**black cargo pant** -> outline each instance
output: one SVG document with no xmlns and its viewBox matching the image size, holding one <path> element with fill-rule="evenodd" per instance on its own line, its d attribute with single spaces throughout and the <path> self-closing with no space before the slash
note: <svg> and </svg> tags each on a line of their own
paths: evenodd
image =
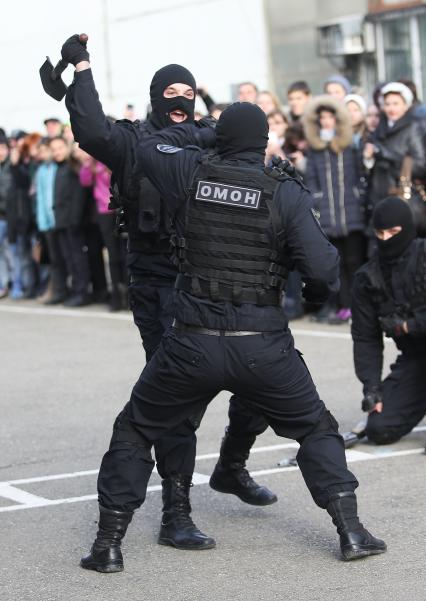
<svg viewBox="0 0 426 601">
<path fill-rule="evenodd" d="M 173 301 L 174 281 L 164 278 L 151 280 L 131 275 L 129 289 L 129 300 L 135 323 L 139 330 L 148 363 L 159 346 L 164 333 L 171 327 L 174 315 L 174 305 Z M 155 442 L 154 446 L 158 472 L 164 478 L 174 473 L 192 475 L 195 467 L 196 445 L 196 437 L 195 432 L 198 428 L 204 414 L 205 408 L 200 412 L 191 415 L 174 430 Z M 261 435 L 269 426 L 261 414 L 252 410 L 233 395 L 230 400 L 229 415 L 229 433 L 238 438 Z"/>
<path fill-rule="evenodd" d="M 261 413 L 277 435 L 297 440 L 301 444 L 297 457 L 305 481 L 316 503 L 325 508 L 331 495 L 341 491 L 353 491 L 357 486 L 356 478 L 347 468 L 343 441 L 338 432 L 338 424 L 321 401 L 308 371 L 300 355 L 294 348 L 293 338 L 288 330 L 265 334 L 242 336 L 213 336 L 198 334 L 183 334 L 172 328 L 164 336 L 157 352 L 145 368 L 133 389 L 130 400 L 116 420 L 109 449 L 103 458 L 98 479 L 99 503 L 108 508 L 124 511 L 134 510 L 143 503 L 152 468 L 151 447 L 153 443 L 175 428 L 191 415 L 203 413 L 211 400 L 222 390 L 229 390 L 250 410 Z"/>
<path fill-rule="evenodd" d="M 383 396 L 383 411 L 379 413 L 375 412 L 370 415 L 367 422 L 366 432 L 369 440 L 378 444 L 392 444 L 408 433 L 417 425 L 426 414 L 426 351 L 424 355 L 411 356 L 399 355 L 396 361 L 391 367 L 391 372 L 385 379 L 382 386 Z"/>
</svg>

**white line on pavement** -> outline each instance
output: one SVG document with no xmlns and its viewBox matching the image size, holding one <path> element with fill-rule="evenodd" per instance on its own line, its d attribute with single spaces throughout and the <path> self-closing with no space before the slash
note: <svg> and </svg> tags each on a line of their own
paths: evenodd
<svg viewBox="0 0 426 601">
<path fill-rule="evenodd" d="M 80 472 L 37 478 L 24 479 L 0 483 L 0 496 L 14 501 L 18 504 L 0 507 L 0 513 L 32 508 L 95 500 L 98 496 L 95 494 L 72 497 L 61 499 L 47 499 L 15 488 L 12 484 L 48 481 L 57 479 L 97 474 L 97 469 Z M 385 459 L 419 454 L 424 453 L 424 447 L 397 451 L 388 447 L 380 447 L 372 452 L 359 451 L 350 449 L 346 451 L 347 463 Z M 295 466 L 250 471 L 253 477 L 291 472 L 300 469 Z M 282 448 L 295 448 L 298 444 L 291 443 L 284 445 L 272 445 L 268 447 L 260 447 L 252 451 L 260 452 L 275 451 Z M 193 476 L 193 485 L 202 485 L 208 483 L 210 476 L 196 472 Z M 161 491 L 161 485 L 148 486 L 147 492 Z M 426 427 L 417 427 L 415 431 L 424 431 Z M 196 459 L 210 458 L 212 454 L 205 456 L 200 456 Z M 213 455 L 217 457 L 218 453 Z"/>
<path fill-rule="evenodd" d="M 95 475 L 99 472 L 98 468 L 97 469 L 89 470 L 66 473 L 37 477 L 33 477 L 6 481 L 0 484 L 15 485 L 27 484 L 74 478 Z M 286 443 L 260 447 L 256 447 L 251 450 L 251 454 L 276 451 L 276 450 L 297 449 L 299 445 L 295 442 L 291 443 Z M 212 459 L 216 459 L 220 456 L 218 452 L 206 454 L 196 456 L 196 461 Z"/>
<path fill-rule="evenodd" d="M 6 483 L 0 483 L 0 496 L 24 505 L 33 507 L 38 506 L 42 506 L 48 504 L 49 500 L 47 499 L 16 488 Z"/>
</svg>

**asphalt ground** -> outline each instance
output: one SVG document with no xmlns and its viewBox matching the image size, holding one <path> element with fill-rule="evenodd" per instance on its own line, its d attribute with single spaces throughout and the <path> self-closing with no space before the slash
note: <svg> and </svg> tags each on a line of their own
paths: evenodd
<svg viewBox="0 0 426 601">
<path fill-rule="evenodd" d="M 198 456 L 192 496 L 194 520 L 203 531 L 216 538 L 217 548 L 202 552 L 179 551 L 156 544 L 161 514 L 161 500 L 158 475 L 153 475 L 145 505 L 136 513 L 124 542 L 125 572 L 106 575 L 85 571 L 78 566 L 80 556 L 89 550 L 97 528 L 96 471 L 108 444 L 114 418 L 128 398 L 130 390 L 145 362 L 138 333 L 128 313 L 110 314 L 98 307 L 76 310 L 42 308 L 34 302 L 0 301 L 0 601 L 120 601 L 244 601 L 283 599 L 302 601 L 370 599 L 377 601 L 426 601 L 425 551 L 426 529 L 425 505 L 426 491 L 424 446 L 426 439 L 426 422 L 400 442 L 388 447 L 376 447 L 363 443 L 348 453 L 349 464 L 361 483 L 358 492 L 360 515 L 366 526 L 388 543 L 389 551 L 383 555 L 349 563 L 340 561 L 337 536 L 328 515 L 314 505 L 297 468 L 279 469 L 276 462 L 295 453 L 295 445 L 268 430 L 257 441 L 248 465 L 255 478 L 278 493 L 279 502 L 266 508 L 249 507 L 232 496 L 213 492 L 206 483 L 214 466 L 227 416 L 228 393 L 221 393 L 211 404 L 199 431 Z M 297 346 L 303 352 L 320 393 L 340 423 L 341 430 L 349 429 L 360 417 L 361 388 L 353 373 L 349 327 L 318 326 L 303 320 L 291 324 Z M 386 368 L 396 355 L 393 343 L 386 344 Z"/>
</svg>

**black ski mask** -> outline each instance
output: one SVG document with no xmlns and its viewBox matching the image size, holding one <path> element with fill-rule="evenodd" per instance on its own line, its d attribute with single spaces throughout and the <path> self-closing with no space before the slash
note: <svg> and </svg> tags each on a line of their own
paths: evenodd
<svg viewBox="0 0 426 601">
<path fill-rule="evenodd" d="M 226 156 L 235 155 L 248 152 L 255 153 L 262 157 L 264 156 L 266 147 L 268 140 L 268 124 L 267 119 L 263 111 L 256 105 L 245 102 L 240 103 L 236 102 L 223 111 L 218 121 L 216 128 L 216 143 L 218 153 L 222 156 Z"/>
<path fill-rule="evenodd" d="M 189 70 L 177 64 L 171 64 L 162 68 L 155 73 L 150 85 L 150 96 L 152 109 L 151 120 L 155 126 L 161 129 L 177 124 L 169 117 L 170 112 L 177 110 L 183 111 L 188 116 L 184 123 L 190 123 L 194 121 L 194 114 L 196 87 L 195 79 Z M 182 96 L 178 96 L 173 98 L 165 98 L 163 95 L 165 89 L 173 83 L 181 83 L 190 86 L 194 91 L 194 99 L 190 100 Z"/>
<path fill-rule="evenodd" d="M 409 206 L 406 202 L 395 196 L 391 196 L 381 201 L 377 204 L 373 214 L 373 227 L 377 230 L 388 229 L 399 226 L 402 228 L 400 232 L 387 240 L 381 240 L 377 239 L 378 251 L 381 258 L 386 261 L 391 261 L 402 255 L 416 236 L 416 231 L 411 210 Z"/>
</svg>

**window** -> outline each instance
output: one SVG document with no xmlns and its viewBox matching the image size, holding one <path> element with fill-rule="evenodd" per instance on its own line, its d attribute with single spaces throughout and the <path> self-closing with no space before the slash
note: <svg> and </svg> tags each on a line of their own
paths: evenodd
<svg viewBox="0 0 426 601">
<path fill-rule="evenodd" d="M 398 79 L 402 77 L 408 78 L 412 78 L 412 63 L 409 19 L 400 19 L 383 22 L 383 41 L 386 79 L 390 81 Z"/>
</svg>

